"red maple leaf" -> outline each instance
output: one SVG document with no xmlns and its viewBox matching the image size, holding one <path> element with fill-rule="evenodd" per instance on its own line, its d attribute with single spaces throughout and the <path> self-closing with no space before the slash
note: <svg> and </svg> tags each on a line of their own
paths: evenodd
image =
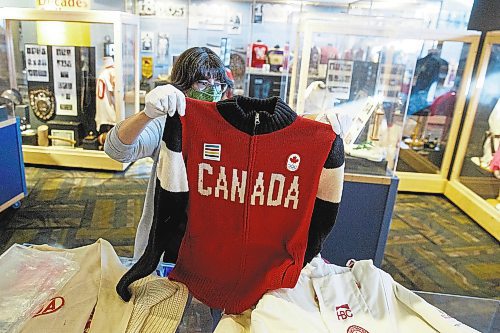
<svg viewBox="0 0 500 333">
<path fill-rule="evenodd" d="M 296 156 L 294 156 L 290 158 L 290 162 L 295 164 L 296 163 L 300 162 L 299 161 L 298 157 Z"/>
</svg>

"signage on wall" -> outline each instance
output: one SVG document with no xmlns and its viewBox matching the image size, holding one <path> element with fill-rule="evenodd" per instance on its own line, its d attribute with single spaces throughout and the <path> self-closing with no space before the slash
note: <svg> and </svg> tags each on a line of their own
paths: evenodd
<svg viewBox="0 0 500 333">
<path fill-rule="evenodd" d="M 52 51 L 54 82 L 54 93 L 56 100 L 56 114 L 60 115 L 77 116 L 77 102 L 76 81 L 75 58 L 75 48 L 73 47 L 52 46 Z"/>
<path fill-rule="evenodd" d="M 48 61 L 47 46 L 43 45 L 25 44 L 25 54 L 27 79 L 27 81 L 45 82 L 49 82 L 49 72 Z"/>
<path fill-rule="evenodd" d="M 38 9 L 51 10 L 90 10 L 91 0 L 35 0 L 35 5 Z"/>
</svg>

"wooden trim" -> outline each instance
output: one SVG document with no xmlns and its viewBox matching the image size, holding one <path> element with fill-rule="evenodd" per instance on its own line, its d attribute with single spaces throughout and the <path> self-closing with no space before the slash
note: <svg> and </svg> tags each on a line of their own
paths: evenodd
<svg viewBox="0 0 500 333">
<path fill-rule="evenodd" d="M 0 212 L 1 212 L 8 208 L 18 201 L 24 198 L 24 193 L 20 193 L 0 206 Z"/>
<path fill-rule="evenodd" d="M 138 24 L 139 19 L 135 18 L 135 15 L 113 11 L 90 10 L 86 11 L 70 11 L 48 10 L 44 10 L 29 8 L 3 7 L 0 12 L 0 19 L 30 21 L 55 21 L 72 22 L 95 23 L 112 23 L 122 22 Z"/>
<path fill-rule="evenodd" d="M 450 179 L 452 180 L 457 180 L 460 176 L 471 134 L 480 98 L 491 53 L 492 44 L 496 43 L 500 43 L 500 36 L 495 36 L 491 35 L 486 37 L 478 66 L 479 70 L 477 74 L 477 78 L 475 82 L 475 86 L 467 110 L 455 158 Z"/>
<path fill-rule="evenodd" d="M 445 152 L 442 161 L 440 174 L 443 179 L 447 179 L 452 163 L 453 154 L 459 137 L 459 132 L 468 95 L 470 89 L 475 60 L 477 56 L 479 41 L 479 37 L 474 37 L 470 43 L 470 47 L 464 70 L 461 84 L 456 96 L 457 97 L 453 113 L 453 119 L 450 128 Z"/>
<path fill-rule="evenodd" d="M 452 180 L 447 183 L 444 194 L 449 199 L 469 216 L 490 234 L 498 240 L 500 241 L 500 213 L 492 206 L 487 203 L 487 202 L 457 180 Z"/>
<path fill-rule="evenodd" d="M 23 154 L 25 164 L 34 164 L 67 167 L 84 168 L 101 170 L 124 171 L 131 163 L 124 163 L 113 160 L 102 151 L 86 150 L 78 148 L 73 149 L 48 146 L 50 147 L 31 146 L 23 145 Z"/>
<path fill-rule="evenodd" d="M 346 173 L 344 176 L 344 181 L 363 183 L 389 185 L 391 182 L 391 177 L 385 176 L 364 175 L 360 174 L 354 174 Z"/>
<path fill-rule="evenodd" d="M 440 169 L 425 156 L 419 154 L 411 149 L 400 149 L 399 154 L 399 159 L 412 166 L 413 169 L 417 170 L 416 174 L 424 173 L 432 175 L 439 174 Z"/>
<path fill-rule="evenodd" d="M 444 191 L 446 186 L 447 180 L 443 178 L 438 174 L 422 174 L 410 172 L 395 172 L 399 179 L 398 191 L 403 192 L 411 192 L 434 193 L 440 194 L 444 193 Z"/>
</svg>

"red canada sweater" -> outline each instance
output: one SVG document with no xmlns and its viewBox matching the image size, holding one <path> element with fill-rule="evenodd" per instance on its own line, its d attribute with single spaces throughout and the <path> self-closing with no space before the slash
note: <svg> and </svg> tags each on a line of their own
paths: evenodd
<svg viewBox="0 0 500 333">
<path fill-rule="evenodd" d="M 239 130 L 228 123 L 216 109 L 216 104 L 190 101 L 183 124 L 183 153 L 187 158 L 187 175 L 189 187 L 189 201 L 187 230 L 181 245 L 176 266 L 169 277 L 174 280 L 185 283 L 194 296 L 211 307 L 223 309 L 228 313 L 240 313 L 256 303 L 265 292 L 272 289 L 294 287 L 302 267 L 310 222 L 321 172 L 331 148 L 335 135 L 330 126 L 298 117 L 287 127 L 272 133 L 252 136 Z"/>
<path fill-rule="evenodd" d="M 187 99 L 186 116 L 167 118 L 160 148 L 155 195 L 155 210 L 148 243 L 144 254 L 119 282 L 117 290 L 124 300 L 131 299 L 127 287 L 132 282 L 151 273 L 155 268 L 162 254 L 165 261 L 177 262 L 168 278 L 185 283 L 194 296 L 212 308 L 224 309 L 226 313 L 239 313 L 251 307 L 269 290 L 294 287 L 304 264 L 320 251 L 323 242 L 335 222 L 342 189 L 344 157 L 342 140 L 332 131 L 331 126 L 299 117 L 278 98 L 262 100 L 237 96 L 233 99 L 215 103 Z"/>
</svg>

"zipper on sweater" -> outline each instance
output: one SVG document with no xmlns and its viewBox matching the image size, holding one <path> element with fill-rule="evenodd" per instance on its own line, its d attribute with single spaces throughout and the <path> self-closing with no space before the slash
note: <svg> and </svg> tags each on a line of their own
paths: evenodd
<svg viewBox="0 0 500 333">
<path fill-rule="evenodd" d="M 257 134 L 256 133 L 256 129 L 259 124 L 260 124 L 260 116 L 259 112 L 256 112 L 254 122 L 253 135 Z"/>
<path fill-rule="evenodd" d="M 257 126 L 260 124 L 260 116 L 258 112 L 255 113 L 254 123 L 253 134 L 250 139 L 249 156 L 247 167 L 247 182 L 246 186 L 247 190 L 245 195 L 244 218 L 243 231 L 242 256 L 240 265 L 241 269 L 240 271 L 240 275 L 236 284 L 235 285 L 235 293 L 245 273 L 246 261 L 246 257 L 248 238 L 249 228 L 248 224 L 249 220 L 250 200 L 252 191 L 252 186 L 253 172 L 255 157 L 255 148 L 256 140 L 255 135 Z"/>
</svg>

